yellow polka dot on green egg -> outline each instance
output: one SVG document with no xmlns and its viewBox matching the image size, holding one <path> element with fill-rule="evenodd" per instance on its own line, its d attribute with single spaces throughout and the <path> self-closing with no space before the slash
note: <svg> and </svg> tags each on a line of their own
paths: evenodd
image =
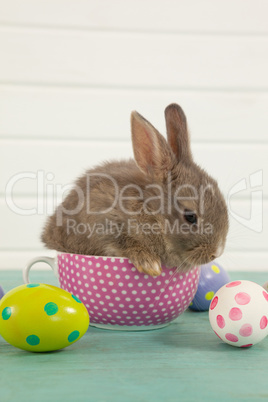
<svg viewBox="0 0 268 402">
<path fill-rule="evenodd" d="M 205 294 L 205 299 L 208 300 L 212 300 L 213 296 L 214 296 L 214 292 L 212 291 L 210 291 Z"/>
<path fill-rule="evenodd" d="M 214 272 L 218 274 L 219 272 L 220 274 L 220 268 L 216 265 L 212 265 L 211 268 Z"/>
</svg>

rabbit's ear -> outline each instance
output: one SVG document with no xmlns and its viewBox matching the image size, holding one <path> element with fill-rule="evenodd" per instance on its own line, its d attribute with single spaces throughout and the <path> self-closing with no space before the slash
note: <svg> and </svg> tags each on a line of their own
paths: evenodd
<svg viewBox="0 0 268 402">
<path fill-rule="evenodd" d="M 192 156 L 190 146 L 190 140 L 187 127 L 187 122 L 186 117 L 182 109 L 179 105 L 175 104 L 171 104 L 165 108 L 165 114 L 167 133 L 168 142 L 178 161 L 192 161 Z"/>
<path fill-rule="evenodd" d="M 145 173 L 159 176 L 163 178 L 169 170 L 170 172 L 176 163 L 176 159 L 170 147 L 163 136 L 145 119 L 138 113 L 135 110 L 131 115 L 131 121 L 132 141 L 135 160 L 139 168 Z"/>
</svg>

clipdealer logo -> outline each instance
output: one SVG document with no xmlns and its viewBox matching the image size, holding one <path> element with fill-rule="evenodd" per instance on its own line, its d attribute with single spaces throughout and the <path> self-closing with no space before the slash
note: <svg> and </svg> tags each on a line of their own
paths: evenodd
<svg viewBox="0 0 268 402">
<path fill-rule="evenodd" d="M 263 170 L 259 170 L 249 175 L 249 181 L 244 178 L 237 182 L 230 190 L 228 194 L 227 203 L 229 214 L 238 222 L 245 227 L 251 230 L 256 232 L 261 233 L 263 229 L 263 192 L 262 188 L 263 184 Z M 231 205 L 231 200 L 233 196 L 238 194 L 249 189 L 250 189 L 250 216 L 251 217 L 247 218 L 233 211 Z"/>
<path fill-rule="evenodd" d="M 11 211 L 19 215 L 29 216 L 34 215 L 48 215 L 53 213 L 57 205 L 61 203 L 66 193 L 73 189 L 73 184 L 62 185 L 53 183 L 55 178 L 54 174 L 50 172 L 46 173 L 40 170 L 36 172 L 20 172 L 11 177 L 7 183 L 5 197 L 7 205 Z M 257 233 L 261 233 L 263 229 L 263 171 L 259 170 L 251 174 L 247 178 L 243 178 L 233 185 L 227 195 L 227 205 L 230 216 L 240 224 L 245 227 Z M 17 204 L 14 195 L 14 189 L 17 184 L 25 184 L 27 180 L 33 181 L 35 192 L 34 205 L 30 208 L 26 208 Z M 250 213 L 250 218 L 246 217 L 236 211 L 233 210 L 231 204 L 233 197 L 250 189 L 250 197 L 249 201 Z M 76 188 L 80 200 L 84 200 L 84 194 L 80 188 Z M 201 198 L 198 189 L 192 189 L 194 197 Z M 72 211 L 66 211 L 70 215 L 77 213 L 76 209 Z M 119 191 L 116 187 L 116 182 L 114 187 Z M 203 192 L 207 190 L 203 188 Z M 99 213 L 104 213 L 104 210 Z"/>
</svg>

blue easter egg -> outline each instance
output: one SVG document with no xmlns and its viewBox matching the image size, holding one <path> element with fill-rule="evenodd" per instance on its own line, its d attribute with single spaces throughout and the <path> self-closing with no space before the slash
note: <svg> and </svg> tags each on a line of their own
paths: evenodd
<svg viewBox="0 0 268 402">
<path fill-rule="evenodd" d="M 228 274 L 220 264 L 215 261 L 209 263 L 201 266 L 201 270 L 199 282 L 197 291 L 195 296 L 192 302 L 189 307 L 191 310 L 198 311 L 205 311 L 209 310 L 210 303 L 213 298 L 215 293 L 224 285 L 230 282 L 230 278 Z"/>
</svg>

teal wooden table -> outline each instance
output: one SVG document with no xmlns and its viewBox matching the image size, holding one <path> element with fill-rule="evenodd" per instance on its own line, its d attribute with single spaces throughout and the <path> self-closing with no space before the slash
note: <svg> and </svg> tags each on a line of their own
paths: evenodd
<svg viewBox="0 0 268 402">
<path fill-rule="evenodd" d="M 116 401 L 121 402 L 136 401 L 248 401 L 253 402 L 268 399 L 267 379 L 268 375 L 268 338 L 252 348 L 240 349 L 222 343 L 211 330 L 207 312 L 199 313 L 188 311 L 166 328 L 152 331 L 140 332 L 109 331 L 90 327 L 87 333 L 78 343 L 58 352 L 36 354 L 19 350 L 8 344 L 0 336 L 0 402 L 16 401 L 20 402 L 45 401 L 57 402 Z M 20 271 L 7 272 L 0 270 L 0 283 L 6 291 L 23 283 Z M 268 279 L 268 273 L 250 273 L 232 272 L 231 279 L 247 279 L 262 284 Z M 49 271 L 32 271 L 30 280 L 57 285 Z"/>
</svg>

